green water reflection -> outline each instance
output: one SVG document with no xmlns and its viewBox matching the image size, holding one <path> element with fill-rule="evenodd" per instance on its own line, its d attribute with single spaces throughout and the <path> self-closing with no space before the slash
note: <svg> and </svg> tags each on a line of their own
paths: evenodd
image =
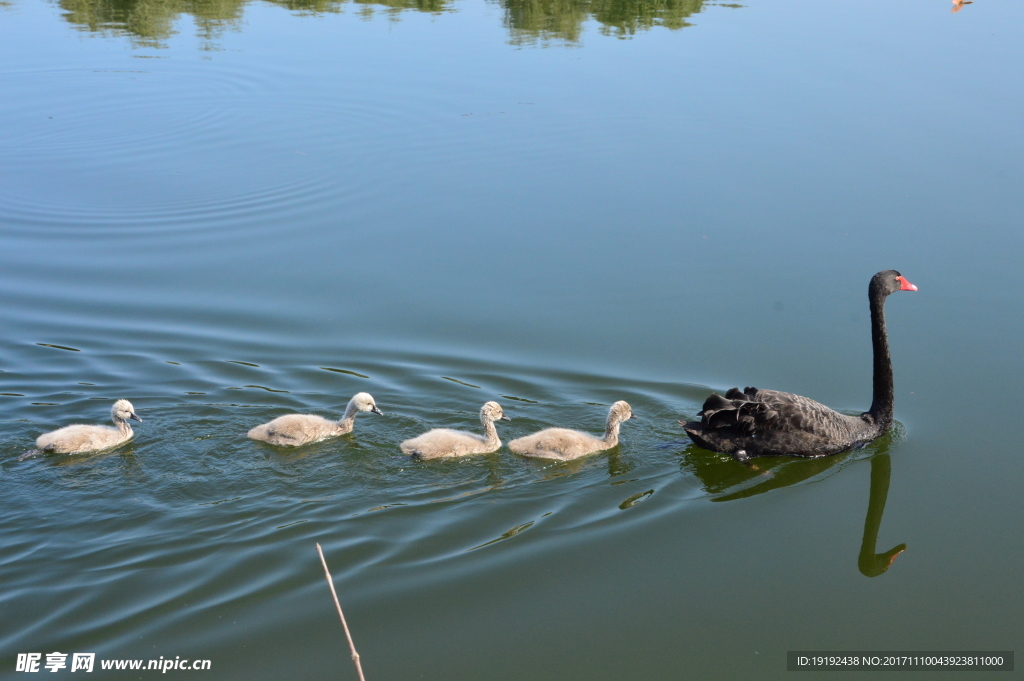
<svg viewBox="0 0 1024 681">
<path fill-rule="evenodd" d="M 600 33 L 626 39 L 638 32 L 659 26 L 675 30 L 691 25 L 685 20 L 702 10 L 705 2 L 699 0 L 500 0 L 505 13 L 504 22 L 515 44 L 528 44 L 540 41 L 556 41 L 579 42 L 585 22 L 592 19 L 600 23 Z"/>
<path fill-rule="evenodd" d="M 891 462 L 889 454 L 879 454 L 871 460 L 871 481 L 869 502 L 861 548 L 858 560 L 858 566 L 862 574 L 868 577 L 875 577 L 885 572 L 892 564 L 898 555 L 906 549 L 906 544 L 902 543 L 881 554 L 875 552 L 876 544 L 889 489 L 891 470 Z"/>
<path fill-rule="evenodd" d="M 175 33 L 174 24 L 181 15 L 188 14 L 193 18 L 199 36 L 207 43 L 218 38 L 227 27 L 239 28 L 245 0 L 209 0 L 197 2 L 190 0 L 62 0 L 59 4 L 64 13 L 63 18 L 80 30 L 103 34 L 127 36 L 135 47 L 165 47 L 165 41 Z"/>
<path fill-rule="evenodd" d="M 675 30 L 691 25 L 686 20 L 704 9 L 705 0 L 497 0 L 504 13 L 503 22 L 510 34 L 510 43 L 518 45 L 555 42 L 576 43 L 580 41 L 586 22 L 598 21 L 600 34 L 624 39 L 657 26 Z M 244 9 L 250 0 L 61 0 L 59 4 L 67 21 L 79 29 L 100 34 L 125 36 L 137 47 L 161 48 L 175 32 L 175 23 L 184 16 L 191 17 L 206 48 L 211 48 L 225 30 L 242 30 Z M 379 9 L 395 20 L 406 10 L 436 14 L 456 10 L 454 0 L 264 0 L 298 14 L 342 13 L 352 6 L 363 16 L 373 16 Z"/>
<path fill-rule="evenodd" d="M 740 463 L 696 447 L 690 447 L 683 453 L 683 467 L 697 476 L 705 490 L 714 495 L 713 503 L 743 499 L 800 483 L 822 475 L 831 469 L 851 461 L 855 453 L 849 453 L 817 459 L 800 459 L 780 457 Z M 875 552 L 889 489 L 891 473 L 891 460 L 887 450 L 891 440 L 888 436 L 871 446 L 874 452 L 871 459 L 870 492 L 858 562 L 858 570 L 867 577 L 876 577 L 886 572 L 896 559 L 907 547 L 902 543 L 882 553 Z"/>
</svg>

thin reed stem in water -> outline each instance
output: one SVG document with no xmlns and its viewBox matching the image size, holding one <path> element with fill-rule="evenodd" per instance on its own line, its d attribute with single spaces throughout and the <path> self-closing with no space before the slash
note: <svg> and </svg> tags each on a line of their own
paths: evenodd
<svg viewBox="0 0 1024 681">
<path fill-rule="evenodd" d="M 351 652 L 351 656 L 357 671 L 360 681 L 365 681 L 361 665 L 360 656 L 356 650 L 351 634 L 346 621 L 334 586 L 332 577 L 330 573 L 321 547 L 317 542 L 316 548 L 325 572 L 325 575 L 333 597 Z"/>
</svg>

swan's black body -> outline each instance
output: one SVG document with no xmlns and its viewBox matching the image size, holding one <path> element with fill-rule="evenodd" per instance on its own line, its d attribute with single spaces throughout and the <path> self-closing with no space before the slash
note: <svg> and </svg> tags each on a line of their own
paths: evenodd
<svg viewBox="0 0 1024 681">
<path fill-rule="evenodd" d="M 808 457 L 822 457 L 842 452 L 868 443 L 884 434 L 892 424 L 894 403 L 893 375 L 884 317 L 884 298 L 898 290 L 917 290 L 899 272 L 888 270 L 874 275 L 869 286 L 874 364 L 874 395 L 870 410 L 858 416 L 842 414 L 808 398 L 783 392 L 750 388 L 729 390 L 724 398 L 714 392 L 704 403 L 700 421 L 681 423 L 694 442 L 707 449 L 730 454 L 741 460 L 753 457 L 782 455 Z"/>
</svg>

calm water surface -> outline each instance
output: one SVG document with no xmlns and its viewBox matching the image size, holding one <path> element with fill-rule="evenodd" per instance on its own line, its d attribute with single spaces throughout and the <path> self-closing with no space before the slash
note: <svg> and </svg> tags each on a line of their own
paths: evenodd
<svg viewBox="0 0 1024 681">
<path fill-rule="evenodd" d="M 1022 639 L 1022 462 L 1015 436 L 1022 371 L 1024 107 L 1021 3 L 980 0 L 954 14 L 946 1 L 842 4 L 803 1 L 526 3 L 520 0 L 210 3 L 0 1 L 0 302 L 0 676 L 13 675 L 18 652 L 95 652 L 99 658 L 210 658 L 212 679 L 351 678 L 352 671 L 313 545 L 323 544 L 369 679 L 784 679 L 787 650 L 1014 650 Z M 896 376 L 896 429 L 867 449 L 819 461 L 764 459 L 749 467 L 693 446 L 679 426 L 712 391 L 746 384 L 802 393 L 844 410 L 865 410 L 871 399 L 867 281 L 876 270 L 896 267 L 921 290 L 891 297 L 887 309 Z M 626 398 L 636 411 L 617 449 L 566 465 L 537 463 L 502 452 L 458 462 L 411 462 L 397 443 L 433 426 L 477 429 L 479 405 L 494 398 L 514 420 L 498 428 L 506 440 L 552 424 L 600 431 L 609 403 Z M 248 427 L 294 410 L 338 417 L 354 392 L 371 391 L 386 416 L 361 415 L 354 434 L 288 452 L 245 439 Z M 131 444 L 107 453 L 17 460 L 39 433 L 73 422 L 102 422 L 121 396 L 145 419 Z"/>
</svg>

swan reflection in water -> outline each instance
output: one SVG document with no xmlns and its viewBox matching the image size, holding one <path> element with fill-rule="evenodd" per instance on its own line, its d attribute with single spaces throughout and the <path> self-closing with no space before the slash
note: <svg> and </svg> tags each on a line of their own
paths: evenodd
<svg viewBox="0 0 1024 681">
<path fill-rule="evenodd" d="M 713 495 L 712 502 L 723 502 L 747 498 L 773 490 L 797 484 L 820 475 L 832 468 L 854 461 L 856 452 L 852 452 L 815 459 L 798 459 L 783 457 L 763 458 L 742 463 L 691 445 L 683 453 L 682 467 L 698 478 L 707 492 Z M 896 559 L 907 547 L 902 543 L 883 553 L 875 553 L 877 540 L 887 499 L 891 474 L 891 458 L 886 451 L 891 435 L 887 435 L 868 448 L 876 452 L 871 458 L 870 493 L 858 563 L 859 572 L 868 577 L 875 577 L 887 571 Z"/>
<path fill-rule="evenodd" d="M 859 571 L 867 577 L 875 577 L 885 572 L 893 563 L 898 555 L 906 549 L 906 544 L 902 543 L 883 553 L 875 553 L 878 535 L 887 498 L 891 472 L 891 459 L 887 453 L 881 453 L 871 459 L 871 481 L 869 501 L 863 536 L 858 562 Z"/>
</svg>

